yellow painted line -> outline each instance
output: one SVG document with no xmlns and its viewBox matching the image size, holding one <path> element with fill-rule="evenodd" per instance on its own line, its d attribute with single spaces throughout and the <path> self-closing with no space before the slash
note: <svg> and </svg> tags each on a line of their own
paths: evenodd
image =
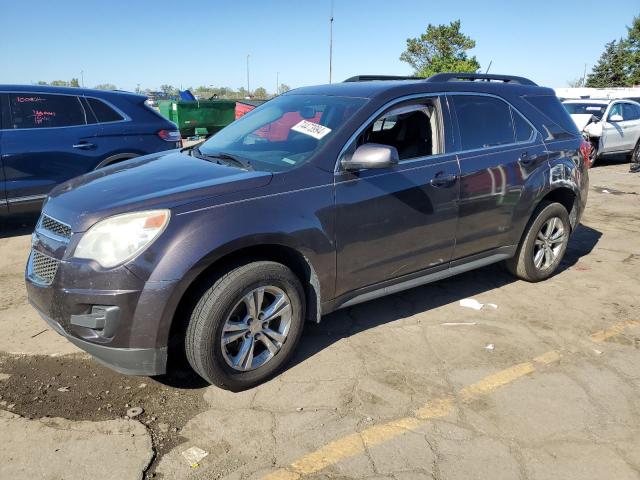
<svg viewBox="0 0 640 480">
<path fill-rule="evenodd" d="M 410 431 L 416 430 L 432 419 L 446 417 L 453 410 L 455 397 L 444 397 L 432 400 L 414 412 L 414 416 L 402 418 L 368 428 L 359 433 L 351 434 L 329 443 L 291 463 L 288 467 L 280 469 L 264 477 L 263 480 L 298 480 L 305 475 L 316 473 L 347 458 L 363 453 L 366 448 L 380 444 Z M 561 357 L 559 352 L 552 350 L 536 357 L 531 361 L 518 364 L 483 378 L 477 382 L 459 390 L 457 398 L 465 403 L 489 394 L 500 388 L 536 371 L 536 365 L 543 366 L 559 361 Z M 596 342 L 601 342 L 624 332 L 627 327 L 640 325 L 640 321 L 629 320 L 612 326 L 608 329 L 594 333 L 589 337 Z"/>
<path fill-rule="evenodd" d="M 590 336 L 591 340 L 595 342 L 602 342 L 608 339 L 618 335 L 624 332 L 627 327 L 637 326 L 640 325 L 640 321 L 634 320 L 628 320 L 614 325 L 608 329 L 596 332 Z"/>
<path fill-rule="evenodd" d="M 407 417 L 370 427 L 359 433 L 354 433 L 334 441 L 303 457 L 292 463 L 289 467 L 278 470 L 264 477 L 263 480 L 297 480 L 303 476 L 315 473 L 342 460 L 364 452 L 366 448 L 378 445 L 410 431 L 414 431 L 423 426 L 430 420 L 447 416 L 454 408 L 454 397 L 436 398 L 417 410 L 414 417 Z M 491 375 L 459 391 L 459 395 L 463 401 L 469 401 L 479 396 L 487 394 L 523 376 L 536 371 L 533 362 L 526 362 L 506 369 Z M 553 350 L 533 359 L 538 363 L 547 364 L 560 358 L 559 354 Z"/>
</svg>

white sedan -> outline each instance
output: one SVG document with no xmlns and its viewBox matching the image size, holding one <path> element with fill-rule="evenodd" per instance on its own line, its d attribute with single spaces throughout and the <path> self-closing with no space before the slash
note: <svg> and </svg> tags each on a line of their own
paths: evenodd
<svg viewBox="0 0 640 480">
<path fill-rule="evenodd" d="M 591 166 L 599 157 L 624 154 L 640 155 L 640 103 L 629 100 L 610 100 L 582 99 L 580 100 L 564 100 L 563 105 L 571 116 L 579 129 L 587 135 L 592 145 L 590 160 Z"/>
</svg>

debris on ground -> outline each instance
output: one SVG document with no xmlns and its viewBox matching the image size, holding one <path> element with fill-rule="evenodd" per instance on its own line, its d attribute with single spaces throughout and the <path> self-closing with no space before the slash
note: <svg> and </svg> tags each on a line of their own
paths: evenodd
<svg viewBox="0 0 640 480">
<path fill-rule="evenodd" d="M 495 349 L 495 345 L 493 344 L 487 344 L 484 348 L 491 351 Z"/>
<path fill-rule="evenodd" d="M 70 390 L 69 387 L 68 387 L 64 386 L 66 387 L 61 387 L 56 390 L 59 392 L 68 392 Z"/>
<path fill-rule="evenodd" d="M 183 457 L 184 457 L 192 468 L 195 468 L 199 466 L 199 462 L 209 454 L 209 453 L 202 449 L 198 447 L 192 447 L 182 452 Z"/>
<path fill-rule="evenodd" d="M 133 418 L 137 417 L 143 413 L 144 412 L 143 408 L 139 407 L 133 407 L 128 409 L 126 413 L 127 417 L 132 419 Z"/>
<path fill-rule="evenodd" d="M 496 304 L 490 303 L 484 304 L 479 302 L 475 299 L 471 298 L 468 298 L 460 300 L 460 306 L 474 309 L 475 310 L 480 310 L 484 307 L 491 307 L 495 309 L 499 308 Z"/>
</svg>

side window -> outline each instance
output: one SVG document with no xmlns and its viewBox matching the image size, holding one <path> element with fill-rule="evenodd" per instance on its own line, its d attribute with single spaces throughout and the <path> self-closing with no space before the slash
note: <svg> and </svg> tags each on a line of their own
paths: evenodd
<svg viewBox="0 0 640 480">
<path fill-rule="evenodd" d="M 492 97 L 469 95 L 453 95 L 453 102 L 457 117 L 462 145 L 462 150 L 469 150 L 513 143 L 515 139 L 513 122 L 509 105 L 503 101 Z"/>
<path fill-rule="evenodd" d="M 523 118 L 521 114 L 512 108 L 511 107 L 511 112 L 515 134 L 515 138 L 516 142 L 524 142 L 530 140 L 533 135 L 534 131 L 530 124 Z"/>
<path fill-rule="evenodd" d="M 86 98 L 86 99 L 98 122 L 99 123 L 111 122 L 120 121 L 124 118 L 116 111 L 104 102 L 98 99 L 92 98 Z"/>
<path fill-rule="evenodd" d="M 428 100 L 392 108 L 377 119 L 359 136 L 356 143 L 350 150 L 354 151 L 356 147 L 366 143 L 374 143 L 388 145 L 396 148 L 398 152 L 400 161 L 404 161 L 412 159 L 441 153 L 439 137 L 439 115 L 435 100 Z"/>
<path fill-rule="evenodd" d="M 632 120 L 636 120 L 640 119 L 640 107 L 636 105 L 628 103 L 623 103 L 623 117 L 625 121 Z"/>
<path fill-rule="evenodd" d="M 9 93 L 10 124 L 9 128 L 17 129 L 32 128 L 45 128 L 83 125 L 87 123 L 85 111 L 78 97 L 71 95 L 39 94 L 33 93 Z"/>
<path fill-rule="evenodd" d="M 609 120 L 615 115 L 619 115 L 623 117 L 626 121 L 626 119 L 623 112 L 623 104 L 621 103 L 615 103 L 611 108 L 608 115 L 608 120 Z"/>
</svg>

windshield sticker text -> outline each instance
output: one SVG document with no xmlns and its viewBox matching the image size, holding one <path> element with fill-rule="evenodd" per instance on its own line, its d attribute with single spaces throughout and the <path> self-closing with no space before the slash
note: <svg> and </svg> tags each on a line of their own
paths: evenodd
<svg viewBox="0 0 640 480">
<path fill-rule="evenodd" d="M 291 126 L 291 130 L 308 135 L 318 140 L 322 139 L 325 136 L 331 132 L 331 129 L 321 125 L 305 120 L 303 120 L 292 127 Z"/>
</svg>

